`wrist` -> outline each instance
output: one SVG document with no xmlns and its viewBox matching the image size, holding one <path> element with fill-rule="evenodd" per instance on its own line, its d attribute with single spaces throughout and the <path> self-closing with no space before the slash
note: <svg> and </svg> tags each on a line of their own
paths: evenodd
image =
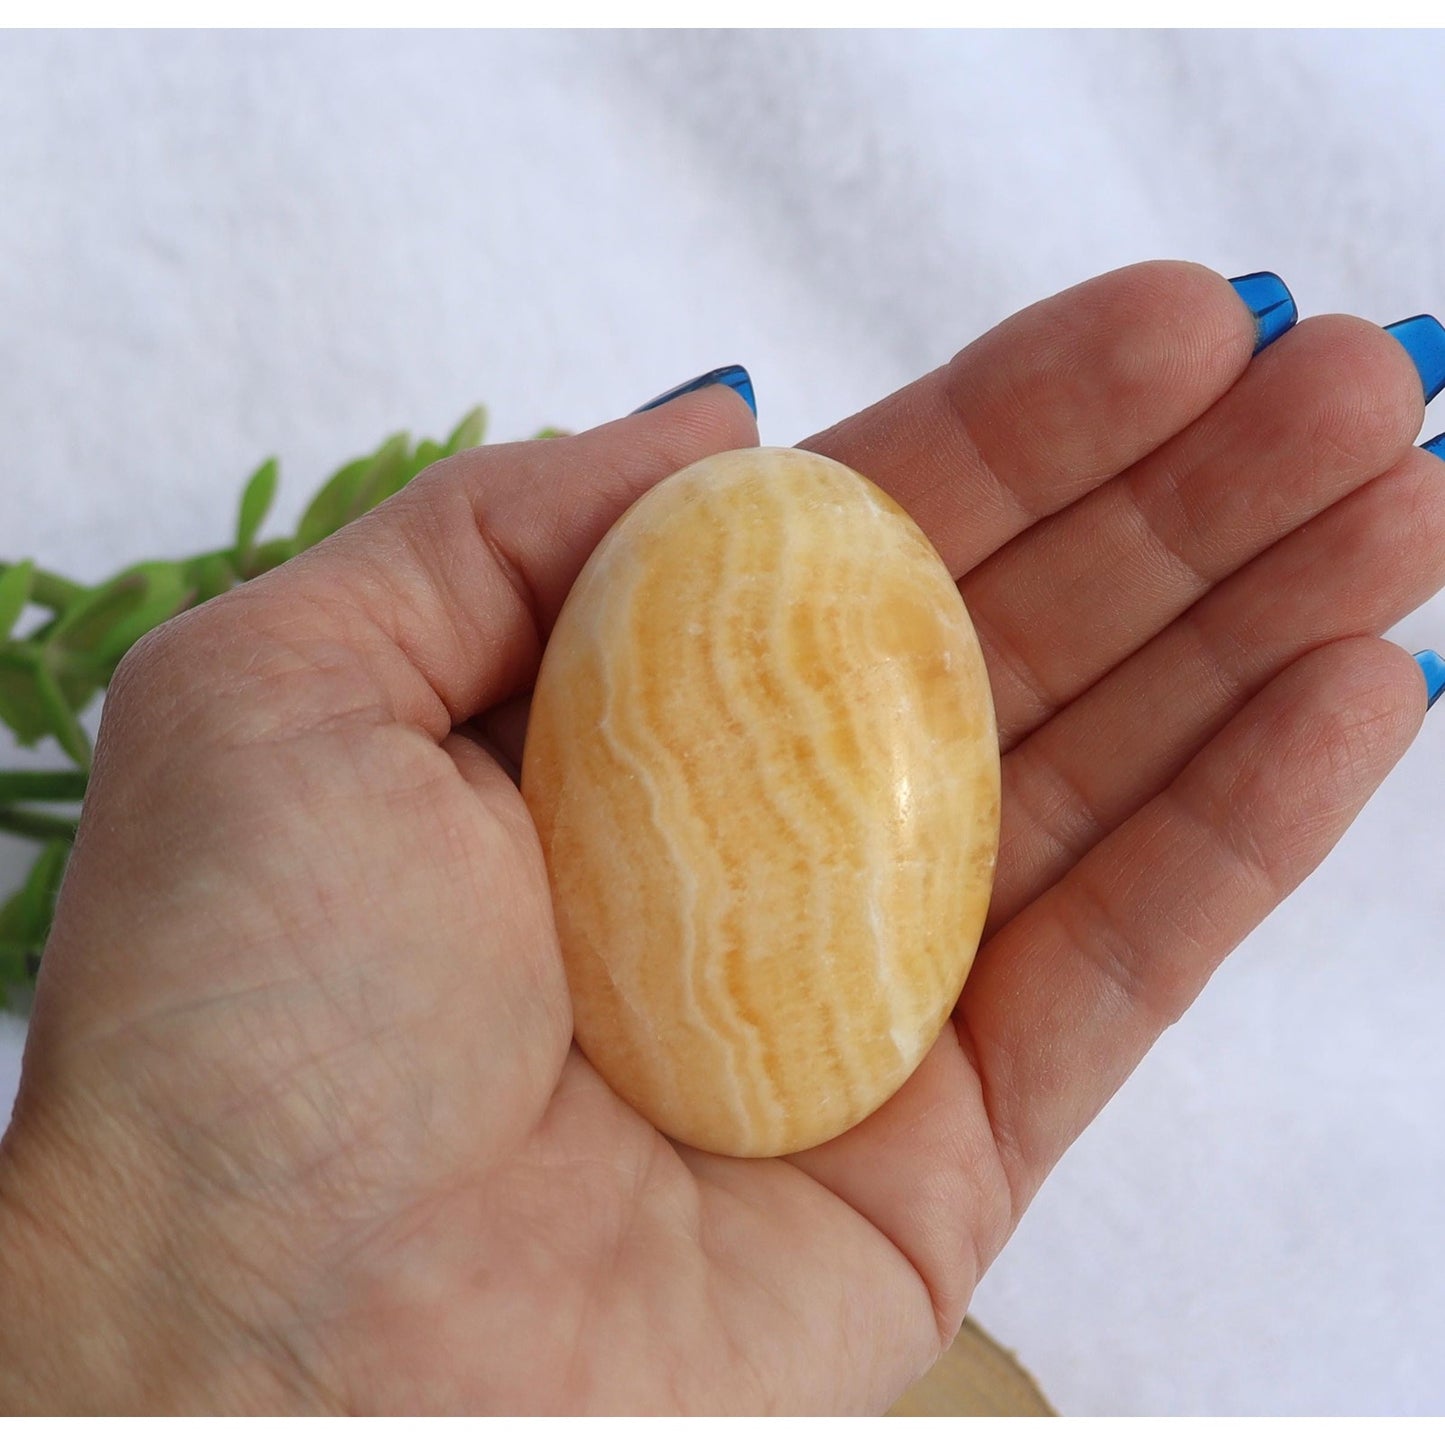
<svg viewBox="0 0 1445 1445">
<path fill-rule="evenodd" d="M 42 1136 L 28 1121 L 13 1126 L 0 1143 L 0 1412 L 12 1414 L 280 1413 L 315 1407 L 261 1342 L 265 1339 L 216 1306 L 217 1279 L 194 1288 L 177 1254 L 177 1220 L 158 1204 L 165 1191 L 149 1194 L 120 1179 L 101 1148 L 86 1152 L 82 1164 L 52 1136 Z"/>
<path fill-rule="evenodd" d="M 126 1409 L 119 1388 L 120 1331 L 114 1331 L 104 1302 L 107 1290 L 77 1248 L 72 1234 L 74 1207 L 48 1179 L 47 1152 L 14 1123 L 0 1142 L 0 1409 L 7 1413 L 75 1413 L 89 1409 L 114 1414 Z"/>
</svg>

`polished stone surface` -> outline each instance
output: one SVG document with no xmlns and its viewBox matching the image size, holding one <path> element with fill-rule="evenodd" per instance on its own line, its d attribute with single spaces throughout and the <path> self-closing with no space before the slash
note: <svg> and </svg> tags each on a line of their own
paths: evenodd
<svg viewBox="0 0 1445 1445">
<path fill-rule="evenodd" d="M 580 1047 L 616 1091 L 674 1139 L 722 1153 L 753 1156 L 795 1152 L 839 1134 L 881 1105 L 917 1066 L 950 1014 L 973 958 L 990 894 L 998 831 L 999 759 L 991 697 L 977 641 L 955 584 L 922 532 L 890 498 L 845 466 L 807 452 L 765 447 L 720 455 L 681 471 L 643 497 L 609 532 L 578 579 L 550 640 L 534 695 L 521 782 L 547 857 Z"/>
</svg>

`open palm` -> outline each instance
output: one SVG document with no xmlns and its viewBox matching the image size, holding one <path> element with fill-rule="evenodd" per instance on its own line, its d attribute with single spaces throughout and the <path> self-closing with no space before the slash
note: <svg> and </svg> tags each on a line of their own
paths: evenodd
<svg viewBox="0 0 1445 1445">
<path fill-rule="evenodd" d="M 1414 736 L 1425 702 L 1419 669 L 1377 635 L 1445 582 L 1442 463 L 1410 447 L 1422 414 L 1421 382 L 1397 342 L 1348 317 L 1306 321 L 1251 362 L 1252 318 L 1223 279 L 1198 267 L 1156 262 L 1108 275 L 1021 313 L 909 388 L 804 444 L 851 464 L 901 500 L 959 579 L 988 662 L 1004 751 L 1002 849 L 986 940 L 953 1020 L 920 1069 L 883 1109 L 841 1138 L 789 1160 L 736 1161 L 673 1146 L 617 1099 L 576 1051 L 540 847 L 514 782 L 530 685 L 548 628 L 588 553 L 630 500 L 685 463 L 757 440 L 741 400 L 717 386 L 578 437 L 484 449 L 442 463 L 330 542 L 152 635 L 123 666 L 108 702 L 92 792 L 47 954 L 17 1112 L 0 1161 L 0 1224 L 21 1283 L 94 1321 L 77 1342 L 45 1316 L 30 1330 L 28 1400 L 50 1406 L 392 1410 L 882 1410 L 926 1367 L 958 1327 L 972 1290 L 1050 1168 L 1233 946 L 1320 861 Z"/>
</svg>

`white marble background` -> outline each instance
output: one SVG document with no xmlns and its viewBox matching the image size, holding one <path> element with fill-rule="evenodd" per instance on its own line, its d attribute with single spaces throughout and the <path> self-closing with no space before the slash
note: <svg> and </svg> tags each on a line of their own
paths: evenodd
<svg viewBox="0 0 1445 1445">
<path fill-rule="evenodd" d="M 913 377 L 1016 307 L 1113 265 L 1162 254 L 1286 276 L 1305 311 L 1352 310 L 1382 322 L 1445 305 L 1445 131 L 1438 122 L 1442 35 L 1229 33 L 783 34 L 0 34 L 0 555 L 31 555 L 87 578 L 145 554 L 184 553 L 224 541 L 241 481 L 262 455 L 280 452 L 286 522 L 326 469 L 400 425 L 436 433 L 483 399 L 503 439 L 551 422 L 582 428 L 709 366 L 740 359 L 755 373 L 765 443 L 788 443 Z M 1064 1162 L 977 1296 L 976 1314 L 1030 1365 L 1064 1412 L 1445 1412 L 1444 1053 L 1443 892 L 1445 716 L 1432 716 L 1413 750 L 1326 865 L 1235 957 Z M 1445 602 L 1438 598 L 1396 630 L 1402 643 L 1445 648 Z M 0 1022 L 0 1109 L 12 1098 L 23 1026 Z M 17 879 L 26 850 L 0 850 L 0 889 Z"/>
</svg>

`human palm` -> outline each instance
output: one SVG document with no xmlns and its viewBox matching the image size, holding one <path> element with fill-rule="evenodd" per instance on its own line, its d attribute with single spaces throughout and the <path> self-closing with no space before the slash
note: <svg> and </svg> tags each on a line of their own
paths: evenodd
<svg viewBox="0 0 1445 1445">
<path fill-rule="evenodd" d="M 999 874 L 985 940 L 953 1020 L 918 1071 L 882 1109 L 841 1138 L 787 1160 L 732 1160 L 673 1145 L 614 1096 L 576 1049 L 540 845 L 515 785 L 529 689 L 547 630 L 584 559 L 627 502 L 683 464 L 757 440 L 747 408 L 719 386 L 574 438 L 483 449 L 437 465 L 392 501 L 291 564 L 166 626 L 128 658 L 108 700 L 92 791 L 47 954 L 15 1120 L 0 1158 L 0 1230 L 16 1296 L 51 1301 L 27 1331 L 31 1378 L 0 1384 L 35 1405 L 383 1411 L 878 1411 L 931 1363 L 1046 1173 L 1229 950 L 1319 862 L 1413 737 L 1425 700 L 1418 668 L 1378 635 L 1445 581 L 1441 463 L 1409 446 L 1421 420 L 1421 385 L 1402 349 L 1376 327 L 1343 317 L 1305 322 L 1251 362 L 1252 318 L 1222 279 L 1200 268 L 1157 262 L 1111 274 L 1019 314 L 927 378 L 804 444 L 845 461 L 894 494 L 927 531 L 961 585 L 989 665 L 1005 759 Z M 52 1317 L 84 1299 L 89 1327 L 68 1339 Z"/>
</svg>

